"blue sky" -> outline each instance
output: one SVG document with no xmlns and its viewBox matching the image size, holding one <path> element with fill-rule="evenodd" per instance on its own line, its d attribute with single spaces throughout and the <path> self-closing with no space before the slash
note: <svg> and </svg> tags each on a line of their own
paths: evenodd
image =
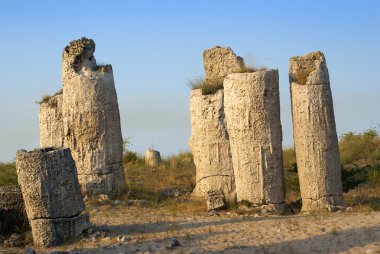
<svg viewBox="0 0 380 254">
<path fill-rule="evenodd" d="M 190 135 L 189 108 L 189 89 L 186 85 L 186 81 L 203 74 L 202 53 L 204 49 L 217 45 L 230 47 L 241 57 L 253 55 L 255 64 L 279 69 L 280 81 L 281 117 L 284 137 L 283 146 L 293 145 L 288 74 L 288 61 L 290 57 L 318 50 L 325 52 L 330 74 L 338 135 L 348 131 L 359 132 L 380 124 L 380 74 L 380 1 L 308 1 L 304 0 L 294 1 L 156 1 L 20 1 L 0 1 L 0 162 L 13 160 L 17 149 L 31 149 L 38 147 L 39 139 L 37 102 L 44 94 L 51 94 L 61 88 L 61 50 L 72 40 L 85 36 L 96 40 L 96 61 L 113 65 L 116 86 L 121 116 L 123 137 L 131 137 L 131 149 L 140 152 L 152 145 L 166 155 L 187 150 L 187 142 Z"/>
</svg>

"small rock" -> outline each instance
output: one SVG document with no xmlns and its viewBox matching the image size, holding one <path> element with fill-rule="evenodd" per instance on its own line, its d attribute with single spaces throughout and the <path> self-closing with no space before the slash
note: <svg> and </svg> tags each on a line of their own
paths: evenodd
<svg viewBox="0 0 380 254">
<path fill-rule="evenodd" d="M 167 249 L 169 250 L 182 245 L 180 243 L 178 240 L 179 239 L 174 238 L 172 239 L 171 239 L 169 243 L 166 247 L 166 249 Z"/>
<path fill-rule="evenodd" d="M 23 235 L 15 233 L 8 238 L 8 239 L 4 241 L 4 246 L 7 247 L 19 247 L 23 245 L 24 245 L 24 239 Z"/>
<path fill-rule="evenodd" d="M 353 210 L 353 208 L 352 207 L 348 207 L 344 210 L 347 212 L 352 212 Z"/>
<path fill-rule="evenodd" d="M 130 238 L 124 235 L 120 236 L 118 236 L 117 239 L 118 242 L 125 242 L 130 240 Z"/>
<path fill-rule="evenodd" d="M 120 200 L 116 200 L 112 203 L 115 205 L 116 205 L 120 204 Z"/>
<path fill-rule="evenodd" d="M 208 211 L 226 208 L 226 201 L 222 190 L 211 190 L 206 193 L 206 197 L 207 207 Z"/>
<path fill-rule="evenodd" d="M 261 210 L 261 215 L 265 215 L 267 212 L 267 210 L 265 208 Z"/>
<path fill-rule="evenodd" d="M 109 196 L 105 194 L 99 194 L 98 197 L 99 201 L 109 200 Z"/>
<path fill-rule="evenodd" d="M 25 254 L 36 254 L 36 251 L 32 248 L 28 248 L 25 250 Z"/>
<path fill-rule="evenodd" d="M 208 212 L 208 215 L 211 216 L 218 216 L 218 215 L 215 210 L 212 210 Z"/>
</svg>

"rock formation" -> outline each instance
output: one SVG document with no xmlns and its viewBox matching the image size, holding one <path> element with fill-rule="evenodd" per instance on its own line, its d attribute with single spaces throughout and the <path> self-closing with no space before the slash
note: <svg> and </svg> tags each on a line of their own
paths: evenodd
<svg viewBox="0 0 380 254">
<path fill-rule="evenodd" d="M 231 73 L 235 73 L 244 72 L 245 68 L 244 62 L 242 58 L 238 56 L 233 52 L 231 48 L 227 47 L 221 47 L 217 46 L 212 48 L 204 50 L 203 55 L 204 69 L 206 74 L 205 79 L 205 85 L 214 84 L 223 84 L 223 79 L 224 81 L 225 76 Z"/>
<path fill-rule="evenodd" d="M 65 146 L 70 148 L 78 170 L 78 178 L 84 192 L 90 194 L 102 193 L 107 194 L 117 194 L 125 190 L 125 180 L 123 168 L 122 151 L 123 144 L 121 131 L 119 111 L 113 76 L 112 65 L 98 66 L 94 57 L 95 45 L 94 40 L 83 38 L 72 42 L 63 50 L 62 69 L 63 94 L 62 111 L 63 119 L 64 141 Z"/>
<path fill-rule="evenodd" d="M 224 108 L 229 136 L 236 186 L 237 197 L 238 201 L 245 200 L 251 202 L 255 205 L 268 204 L 280 205 L 278 209 L 282 209 L 284 201 L 285 190 L 284 189 L 284 177 L 282 151 L 282 132 L 280 118 L 279 87 L 278 76 L 278 70 L 262 70 L 250 73 L 237 73 L 227 75 L 224 81 Z"/>
<path fill-rule="evenodd" d="M 219 90 L 214 94 L 206 95 L 202 95 L 202 89 L 196 89 L 191 92 L 190 105 L 191 127 L 192 131 L 189 143 L 191 149 L 194 157 L 194 163 L 196 167 L 196 186 L 193 192 L 193 196 L 198 197 L 204 197 L 207 192 L 211 190 L 222 190 L 227 199 L 233 196 L 235 188 L 235 184 L 231 158 L 230 147 L 224 114 L 223 103 L 223 90 Z"/>
<path fill-rule="evenodd" d="M 34 243 L 39 246 L 52 246 L 61 244 L 65 241 L 72 239 L 78 236 L 85 230 L 90 227 L 89 218 L 87 213 L 82 213 L 84 206 L 76 171 L 75 163 L 72 157 L 69 149 L 42 148 L 28 152 L 24 150 L 17 151 L 16 165 L 18 177 L 18 181 L 20 184 L 28 218 L 32 230 Z"/>
<path fill-rule="evenodd" d="M 333 104 L 328 71 L 326 64 L 325 58 L 322 52 L 317 51 L 303 56 L 294 57 L 290 59 L 289 68 L 289 75 L 291 90 L 294 140 L 302 200 L 302 211 L 309 211 L 327 208 L 330 210 L 329 206 L 344 206 L 341 177 L 340 159 L 334 114 L 333 108 Z"/>
<path fill-rule="evenodd" d="M 206 198 L 207 210 L 209 211 L 221 209 L 226 208 L 226 202 L 223 191 L 219 190 L 211 190 L 206 193 Z"/>
<path fill-rule="evenodd" d="M 27 218 L 21 191 L 18 185 L 12 185 L 10 186 L 0 186 L 0 229 L 2 234 L 16 232 L 20 233 L 24 231 L 29 228 L 29 224 Z"/>
<path fill-rule="evenodd" d="M 144 157 L 145 164 L 149 167 L 153 167 L 152 168 L 156 167 L 160 164 L 161 160 L 160 152 L 149 148 L 150 149 L 146 150 Z"/>
<path fill-rule="evenodd" d="M 40 140 L 40 147 L 64 147 L 63 123 L 62 110 L 62 90 L 51 97 L 47 98 L 40 102 L 39 113 L 39 118 Z"/>
</svg>

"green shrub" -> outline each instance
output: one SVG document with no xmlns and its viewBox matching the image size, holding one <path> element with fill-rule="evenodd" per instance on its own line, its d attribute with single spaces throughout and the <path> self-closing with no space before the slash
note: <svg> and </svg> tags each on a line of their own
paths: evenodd
<svg viewBox="0 0 380 254">
<path fill-rule="evenodd" d="M 283 151 L 283 161 L 284 169 L 286 170 L 297 171 L 297 169 L 296 156 L 294 148 L 284 148 Z"/>
<path fill-rule="evenodd" d="M 339 146 L 340 152 L 341 161 L 343 165 L 352 164 L 356 166 L 373 165 L 380 161 L 380 137 L 375 129 L 370 129 L 358 134 L 351 132 L 344 133 L 340 138 Z"/>
<path fill-rule="evenodd" d="M 1 186 L 6 185 L 13 185 L 18 183 L 16 170 L 15 163 L 0 163 L 0 184 Z"/>
</svg>

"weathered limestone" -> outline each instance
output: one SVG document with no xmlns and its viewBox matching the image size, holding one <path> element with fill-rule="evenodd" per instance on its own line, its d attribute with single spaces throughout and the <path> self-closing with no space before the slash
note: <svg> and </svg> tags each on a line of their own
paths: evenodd
<svg viewBox="0 0 380 254">
<path fill-rule="evenodd" d="M 40 101 L 39 114 L 39 118 L 40 140 L 40 147 L 64 147 L 63 123 L 62 110 L 62 90 L 51 97 L 41 102 Z"/>
<path fill-rule="evenodd" d="M 98 66 L 94 57 L 95 45 L 94 40 L 83 38 L 72 42 L 63 51 L 62 69 L 63 97 L 62 110 L 63 118 L 64 140 L 65 146 L 70 148 L 78 170 L 78 177 L 83 191 L 88 194 L 102 193 L 107 194 L 117 194 L 126 190 L 122 158 L 122 139 L 118 104 L 111 65 Z"/>
<path fill-rule="evenodd" d="M 223 90 L 219 90 L 214 94 L 206 95 L 202 95 L 202 89 L 196 89 L 191 92 L 190 103 L 190 111 L 192 132 L 189 142 L 189 147 L 191 148 L 194 158 L 194 163 L 196 167 L 196 186 L 192 195 L 196 197 L 204 197 L 209 190 L 222 190 L 226 198 L 233 198 L 235 187 L 235 183 L 231 157 L 230 148 L 223 107 Z"/>
<path fill-rule="evenodd" d="M 150 149 L 146 150 L 144 158 L 145 162 L 146 165 L 153 168 L 158 166 L 160 164 L 161 160 L 160 152 L 149 148 Z"/>
<path fill-rule="evenodd" d="M 220 190 L 209 190 L 206 194 L 206 198 L 207 210 L 209 211 L 221 209 L 226 208 L 226 201 L 223 192 Z"/>
<path fill-rule="evenodd" d="M 69 149 L 42 148 L 28 152 L 20 149 L 17 153 L 16 164 L 19 184 L 20 184 L 27 214 L 30 225 L 32 229 L 34 243 L 39 246 L 52 246 L 62 244 L 63 242 L 74 238 L 81 234 L 84 230 L 90 227 L 90 223 L 86 214 L 81 214 L 84 209 L 84 205 L 77 176 L 75 164 Z"/>
<path fill-rule="evenodd" d="M 203 53 L 203 58 L 205 73 L 206 73 L 205 80 L 205 84 L 208 85 L 219 84 L 223 84 L 223 79 L 224 81 L 225 76 L 231 73 L 237 73 L 244 72 L 245 68 L 244 62 L 242 58 L 238 56 L 233 52 L 231 48 L 227 47 L 221 47 L 217 46 L 209 49 L 206 49 Z"/>
<path fill-rule="evenodd" d="M 291 91 L 294 139 L 302 200 L 302 211 L 311 211 L 326 208 L 333 211 L 330 206 L 344 206 L 344 202 L 342 194 L 340 159 L 334 114 L 332 96 L 330 88 L 329 76 L 325 58 L 322 52 L 318 51 L 302 56 L 294 57 L 290 59 L 289 68 L 289 75 Z"/>
<path fill-rule="evenodd" d="M 29 224 L 27 218 L 21 191 L 18 185 L 12 185 L 10 186 L 0 186 L 0 229 L 2 234 L 6 233 L 17 232 L 21 232 L 29 228 Z"/>
<path fill-rule="evenodd" d="M 251 73 L 239 73 L 227 75 L 224 81 L 224 108 L 229 136 L 233 165 L 235 176 L 237 197 L 238 201 L 245 200 L 251 202 L 255 205 L 270 204 L 278 205 L 279 209 L 283 206 L 285 193 L 284 186 L 284 176 L 282 152 L 282 132 L 280 118 L 279 87 L 278 76 L 278 70 L 262 70 Z"/>
</svg>

